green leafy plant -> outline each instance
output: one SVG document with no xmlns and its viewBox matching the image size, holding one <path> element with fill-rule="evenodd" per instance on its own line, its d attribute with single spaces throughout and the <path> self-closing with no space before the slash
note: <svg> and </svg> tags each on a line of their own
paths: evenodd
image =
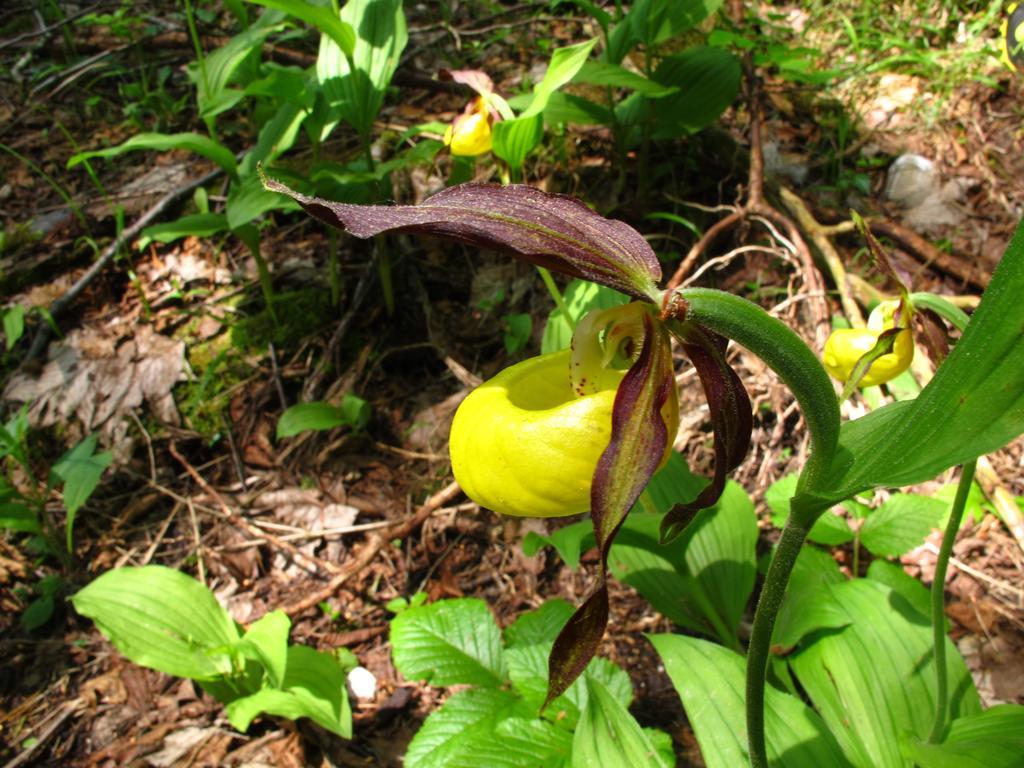
<svg viewBox="0 0 1024 768">
<path fill-rule="evenodd" d="M 945 338 L 950 324 L 962 334 L 919 396 L 884 406 L 855 421 L 842 423 L 834 387 L 817 355 L 785 325 L 745 299 L 702 287 L 660 291 L 660 265 L 646 241 L 630 226 L 602 218 L 581 203 L 526 187 L 464 185 L 447 189 L 417 206 L 361 206 L 310 198 L 269 180 L 268 188 L 291 196 L 311 215 L 363 238 L 394 231 L 441 237 L 488 248 L 625 293 L 632 303 L 591 312 L 576 324 L 570 349 L 519 363 L 467 397 L 453 421 L 450 447 L 455 478 L 477 502 L 511 515 L 559 516 L 576 512 L 588 499 L 599 564 L 596 587 L 558 633 L 551 648 L 543 707 L 553 706 L 588 670 L 609 620 L 608 570 L 614 570 L 614 549 L 630 529 L 628 516 L 659 469 L 671 460 L 670 434 L 678 404 L 669 335 L 676 337 L 700 376 L 715 436 L 715 474 L 693 499 L 680 491 L 653 520 L 661 547 L 692 534 L 687 550 L 695 547 L 702 513 L 725 498 L 727 473 L 744 459 L 753 425 L 750 402 L 724 354 L 730 338 L 761 358 L 794 394 L 809 431 L 811 452 L 790 493 L 786 525 L 765 573 L 745 657 L 694 639 L 655 640 L 695 721 L 725 727 L 733 738 L 702 737 L 707 763 L 715 765 L 818 765 L 909 766 L 907 753 L 958 756 L 1005 713 L 982 714 L 967 670 L 944 634 L 943 589 L 945 570 L 970 490 L 975 459 L 1024 433 L 1024 313 L 1018 299 L 1024 289 L 1024 225 L 1020 225 L 971 320 L 940 298 L 906 291 L 884 310 L 861 357 L 840 371 L 848 394 L 911 332 L 909 318 L 920 311 Z M 919 591 L 884 566 L 872 578 L 836 583 L 826 563 L 810 554 L 807 580 L 794 579 L 792 592 L 816 607 L 804 617 L 781 612 L 802 555 L 811 528 L 835 505 L 877 487 L 897 487 L 923 482 L 960 463 L 965 466 L 947 524 L 926 617 Z M 500 643 L 491 635 L 478 658 L 463 646 L 478 637 L 463 630 L 453 652 L 415 675 L 456 665 L 458 682 L 495 685 L 504 678 Z M 894 512 L 877 513 L 873 546 L 881 554 L 901 549 Z M 1016 733 L 983 745 L 985 757 L 1010 754 Z M 818 710 L 765 684 L 769 673 L 782 689 L 797 690 L 793 674 Z M 743 588 L 714 608 L 720 619 L 732 617 Z M 729 691 L 729 707 L 705 706 L 720 688 Z M 877 243 L 867 239 L 880 268 L 888 268 Z M 680 579 L 701 577 L 669 560 Z M 795 649 L 788 665 L 778 658 L 787 649 Z M 724 572 L 742 572 L 725 560 Z M 737 684 L 745 666 L 744 693 Z M 489 416 L 480 401 L 495 405 Z M 723 503 L 714 519 L 733 506 Z M 611 395 L 612 406 L 597 406 Z"/>
<path fill-rule="evenodd" d="M 854 499 L 845 500 L 841 505 L 848 515 L 848 519 L 828 512 L 817 520 L 808 533 L 808 541 L 827 546 L 835 546 L 854 542 L 854 572 L 858 572 L 859 550 L 861 545 L 878 557 L 898 557 L 921 545 L 931 530 L 940 526 L 948 511 L 948 502 L 925 496 L 903 493 L 896 493 L 876 509 Z M 789 515 L 789 501 L 795 493 L 798 480 L 797 475 L 790 475 L 769 487 L 765 494 L 765 500 L 772 512 L 772 523 L 782 529 Z"/>
<path fill-rule="evenodd" d="M 263 249 L 258 220 L 266 213 L 293 208 L 291 202 L 263 190 L 257 171 L 259 164 L 276 160 L 291 150 L 305 134 L 316 152 L 342 121 L 352 126 L 360 136 L 361 156 L 342 165 L 319 158 L 301 181 L 337 194 L 341 189 L 353 199 L 388 197 L 383 181 L 393 169 L 422 160 L 441 147 L 439 142 L 427 142 L 419 153 L 377 164 L 371 151 L 373 125 L 408 37 L 400 0 L 349 0 L 340 11 L 301 0 L 250 0 L 268 9 L 217 50 L 205 54 L 192 26 L 198 59 L 188 69 L 196 90 L 196 104 L 209 134 L 143 132 L 116 146 L 76 153 L 67 163 L 70 169 L 93 158 L 113 158 L 129 151 L 178 149 L 198 154 L 219 166 L 230 179 L 224 210 L 189 213 L 175 221 L 154 225 L 142 231 L 140 247 L 152 241 L 167 242 L 190 235 L 205 237 L 228 231 L 244 242 L 256 263 L 265 306 L 276 323 L 272 277 Z M 304 70 L 261 60 L 260 49 L 273 36 L 287 33 L 289 15 L 315 27 L 321 35 L 317 63 Z M 218 125 L 231 112 L 257 128 L 256 143 L 237 155 L 230 149 Z M 384 255 L 378 260 L 386 302 L 393 304 L 388 263 Z"/>
<path fill-rule="evenodd" d="M 691 45 L 680 50 L 679 41 L 720 8 L 722 0 L 645 0 L 631 4 L 627 13 L 617 4 L 614 16 L 591 2 L 571 2 L 589 12 L 601 26 L 605 45 L 600 58 L 581 67 L 572 82 L 605 88 L 604 102 L 570 94 L 559 94 L 546 105 L 545 118 L 549 123 L 568 122 L 584 125 L 605 125 L 612 129 L 620 161 L 620 187 L 628 150 L 640 146 L 640 185 L 646 183 L 651 140 L 678 138 L 695 132 L 713 123 L 737 97 L 740 85 L 740 61 L 721 45 Z"/>
<path fill-rule="evenodd" d="M 278 438 L 290 437 L 304 431 L 321 431 L 328 430 L 341 426 L 347 426 L 357 430 L 363 429 L 369 421 L 371 410 L 370 405 L 364 400 L 354 395 L 347 394 L 339 407 L 325 402 L 308 402 L 295 405 L 284 411 L 278 421 L 276 433 Z"/>
<path fill-rule="evenodd" d="M 343 738 L 351 737 L 351 712 L 346 689 L 346 670 L 333 655 L 289 643 L 290 619 L 281 611 L 270 612 L 242 631 L 224 610 L 207 587 L 183 573 L 163 566 L 152 565 L 139 568 L 119 568 L 106 572 L 70 598 L 78 613 L 93 620 L 98 628 L 131 662 L 175 676 L 196 680 L 203 689 L 226 706 L 227 718 L 236 729 L 245 732 L 255 718 L 263 714 L 295 719 L 305 717 Z"/>
<path fill-rule="evenodd" d="M 675 766 L 670 738 L 663 732 L 642 728 L 627 710 L 634 695 L 629 677 L 618 667 L 602 658 L 592 660 L 583 675 L 538 717 L 547 687 L 546 659 L 558 632 L 574 612 L 570 604 L 556 599 L 522 615 L 502 633 L 483 600 L 465 598 L 406 608 L 392 620 L 390 636 L 395 667 L 408 679 L 425 680 L 436 687 L 461 686 L 426 720 L 409 745 L 404 764 L 412 768 L 432 768 L 487 765 L 511 768 L 541 765 L 552 768 L 591 765 Z"/>
<path fill-rule="evenodd" d="M 0 425 L 0 459 L 4 472 L 0 480 L 0 528 L 28 535 L 31 548 L 45 555 L 56 557 L 65 567 L 69 565 L 73 549 L 75 517 L 97 488 L 103 474 L 114 460 L 110 451 L 97 451 L 98 435 L 90 435 L 68 450 L 53 463 L 45 479 L 38 474 L 38 461 L 29 446 L 28 405 L 21 408 L 6 424 Z M 43 604 L 34 608 L 28 619 L 34 627 L 49 619 L 53 606 L 52 596 L 57 592 L 54 582 L 42 589 Z M 65 513 L 62 533 L 58 521 L 47 510 L 47 505 L 53 495 L 59 492 Z"/>
<path fill-rule="evenodd" d="M 0 480 L 0 528 L 26 537 L 26 548 L 42 556 L 55 558 L 66 571 L 70 567 L 74 541 L 74 523 L 77 514 L 95 490 L 104 472 L 114 460 L 110 451 L 97 451 L 97 436 L 92 434 L 64 453 L 53 465 L 45 481 L 36 474 L 38 468 L 29 446 L 28 406 L 24 406 L 6 424 L 0 425 L 0 459 L 4 472 Z M 21 618 L 22 625 L 29 630 L 41 627 L 51 618 L 56 605 L 55 601 L 66 585 L 61 575 L 53 573 L 44 576 L 23 595 L 29 603 Z M 49 501 L 57 491 L 61 492 L 65 515 L 62 535 L 59 522 L 46 508 Z"/>
</svg>

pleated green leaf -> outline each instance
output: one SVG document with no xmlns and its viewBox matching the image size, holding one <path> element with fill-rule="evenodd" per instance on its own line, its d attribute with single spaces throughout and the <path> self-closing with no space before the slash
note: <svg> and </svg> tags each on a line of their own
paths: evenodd
<svg viewBox="0 0 1024 768">
<path fill-rule="evenodd" d="M 656 635 L 649 638 L 663 661 L 667 672 L 681 698 L 688 718 L 694 729 L 706 768 L 737 768 L 748 764 L 744 703 L 744 661 L 742 656 L 719 645 L 695 638 L 678 635 Z M 766 693 L 765 715 L 767 750 L 770 767 L 778 768 L 849 768 L 849 764 L 819 716 L 798 698 L 768 686 Z"/>
<path fill-rule="evenodd" d="M 501 634 L 486 603 L 480 599 L 466 598 L 455 600 L 447 600 L 403 611 L 392 622 L 390 636 L 395 667 L 406 677 L 415 680 L 426 680 L 437 686 L 464 684 L 499 686 L 508 677 L 502 652 Z"/>
<path fill-rule="evenodd" d="M 945 740 L 938 745 L 919 742 L 908 745 L 907 751 L 920 768 L 1020 768 L 1024 763 L 1024 707 L 1012 704 L 1005 704 L 993 707 L 981 713 L 955 720 Z"/>
<path fill-rule="evenodd" d="M 207 587 L 183 573 L 157 564 L 138 568 L 125 567 L 108 571 L 70 598 L 77 612 L 95 622 L 98 628 L 130 661 L 171 675 L 199 680 L 215 680 L 233 671 L 228 649 L 240 638 L 234 623 Z"/>
<path fill-rule="evenodd" d="M 345 672 L 332 655 L 303 646 L 289 646 L 287 654 L 287 670 L 281 688 L 264 688 L 254 694 L 236 699 L 227 705 L 228 718 L 234 727 L 244 732 L 255 717 L 264 714 L 275 715 L 294 720 L 303 717 L 309 718 L 325 729 L 344 738 L 352 736 L 351 711 L 347 693 Z"/>
<path fill-rule="evenodd" d="M 200 134 L 189 132 L 173 134 L 155 133 L 139 133 L 119 145 L 105 149 L 78 153 L 70 158 L 66 164 L 69 169 L 89 159 L 100 157 L 105 158 L 114 157 L 129 151 L 150 150 L 160 151 L 181 150 L 195 153 L 207 158 L 233 176 L 237 168 L 234 155 L 228 148 L 211 138 Z"/>
<path fill-rule="evenodd" d="M 917 611 L 906 598 L 882 584 L 871 579 L 858 579 L 827 587 L 835 604 L 848 614 L 849 625 L 802 646 L 789 660 L 795 675 L 852 762 L 858 768 L 912 768 L 913 762 L 902 754 L 900 745 L 907 733 L 912 738 L 923 739 L 929 734 L 936 707 L 936 678 L 929 619 Z M 953 719 L 980 712 L 979 698 L 967 668 L 951 642 L 947 640 L 947 665 L 951 695 L 950 709 Z M 828 599 L 819 592 L 818 599 Z"/>
<path fill-rule="evenodd" d="M 576 728 L 572 746 L 572 768 L 592 768 L 597 765 L 603 768 L 671 768 L 651 740 L 624 706 L 600 682 L 587 677 L 588 703 Z"/>
</svg>

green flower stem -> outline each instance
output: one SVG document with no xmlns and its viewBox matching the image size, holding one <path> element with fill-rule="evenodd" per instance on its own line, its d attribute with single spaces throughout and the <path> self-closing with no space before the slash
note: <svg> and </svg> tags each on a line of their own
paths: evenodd
<svg viewBox="0 0 1024 768">
<path fill-rule="evenodd" d="M 928 293 L 912 293 L 909 297 L 912 306 L 919 309 L 925 309 L 933 311 L 962 332 L 966 327 L 970 319 L 961 309 L 940 296 Z"/>
<path fill-rule="evenodd" d="M 755 613 L 747 656 L 746 701 L 746 717 L 750 768 L 768 768 L 764 728 L 764 710 L 765 680 L 775 622 L 783 601 L 790 576 L 810 526 L 797 523 L 796 516 L 791 514 L 784 529 L 768 569 Z"/>
<path fill-rule="evenodd" d="M 797 399 L 810 434 L 812 452 L 801 475 L 798 492 L 811 491 L 827 478 L 838 440 L 840 425 L 839 407 L 832 383 L 816 354 L 787 326 L 758 306 L 737 296 L 711 289 L 689 288 L 676 292 L 686 303 L 685 316 L 669 323 L 670 329 L 675 321 L 694 322 L 741 344 L 759 357 L 776 373 Z M 814 507 L 803 511 L 810 517 L 800 517 L 797 522 L 809 528 L 822 511 Z"/>
<path fill-rule="evenodd" d="M 840 426 L 839 408 L 832 383 L 817 356 L 791 329 L 758 306 L 739 297 L 716 290 L 695 288 L 681 290 L 676 295 L 685 301 L 685 311 L 668 323 L 692 322 L 732 339 L 760 357 L 781 379 L 796 397 L 809 430 L 812 450 L 800 478 L 797 497 L 792 500 L 790 516 L 770 565 L 757 606 L 747 657 L 746 708 L 749 756 L 752 768 L 768 767 L 764 728 L 764 705 L 765 681 L 774 625 L 785 594 L 790 576 L 804 540 L 814 521 L 829 507 L 812 499 L 811 492 L 828 477 L 838 441 Z"/>
<path fill-rule="evenodd" d="M 976 461 L 971 461 L 964 464 L 956 494 L 941 544 L 931 590 L 931 616 L 937 681 L 936 708 L 935 719 L 928 740 L 929 744 L 941 741 L 945 728 L 948 703 L 948 686 L 946 657 L 944 597 L 945 580 L 949 561 L 954 543 L 958 532 L 976 469 Z"/>
<path fill-rule="evenodd" d="M 549 270 L 543 267 L 536 267 L 544 283 L 556 306 L 566 321 L 571 331 L 575 330 L 576 324 L 571 315 L 565 302 L 564 297 L 554 280 Z"/>
</svg>

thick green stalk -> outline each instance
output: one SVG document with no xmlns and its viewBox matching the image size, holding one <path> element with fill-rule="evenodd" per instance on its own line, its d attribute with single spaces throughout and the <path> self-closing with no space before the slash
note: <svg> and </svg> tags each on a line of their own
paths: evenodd
<svg viewBox="0 0 1024 768">
<path fill-rule="evenodd" d="M 735 341 L 761 358 L 780 378 L 797 399 L 810 434 L 811 454 L 801 475 L 799 491 L 811 491 L 827 477 L 837 445 L 840 427 L 839 407 L 832 383 L 816 354 L 786 325 L 758 306 L 740 297 L 712 289 L 689 288 L 676 292 L 686 303 L 683 321 L 696 323 Z M 807 510 L 812 517 L 798 521 L 809 527 L 822 510 Z"/>
<path fill-rule="evenodd" d="M 941 544 L 931 590 L 931 615 L 934 651 L 933 656 L 936 667 L 937 687 L 935 719 L 928 740 L 931 744 L 941 741 L 945 729 L 948 704 L 948 677 L 946 659 L 944 596 L 945 580 L 949 561 L 954 543 L 958 532 L 976 468 L 976 460 L 964 464 L 956 494 Z"/>
<path fill-rule="evenodd" d="M 676 295 L 686 303 L 677 314 L 683 322 L 693 322 L 734 340 L 761 358 L 781 379 L 796 397 L 810 433 L 811 454 L 801 474 L 797 496 L 792 500 L 790 516 L 770 565 L 757 606 L 747 658 L 746 704 L 749 755 L 751 768 L 768 768 L 764 728 L 764 704 L 765 682 L 772 634 L 794 564 L 809 529 L 827 507 L 810 500 L 810 493 L 828 477 L 838 441 L 840 426 L 839 408 L 832 383 L 817 356 L 791 329 L 758 306 L 739 297 L 716 290 L 695 288 L 678 291 Z M 666 306 L 672 307 L 671 297 Z"/>
<path fill-rule="evenodd" d="M 787 585 L 794 566 L 810 527 L 798 523 L 796 515 L 791 514 L 772 558 L 757 605 L 747 655 L 746 702 L 746 716 L 748 735 L 748 748 L 751 768 L 768 768 L 768 763 L 764 731 L 764 711 L 765 679 L 775 621 L 785 596 Z"/>
</svg>

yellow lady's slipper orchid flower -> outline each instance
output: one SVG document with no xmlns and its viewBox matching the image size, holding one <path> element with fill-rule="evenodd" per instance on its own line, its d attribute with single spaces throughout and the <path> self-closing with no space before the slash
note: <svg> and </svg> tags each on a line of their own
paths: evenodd
<svg viewBox="0 0 1024 768">
<path fill-rule="evenodd" d="M 1010 69 L 1019 71 L 1024 70 L 1024 3 L 1018 3 L 1008 6 L 1000 30 L 1000 60 Z"/>
<path fill-rule="evenodd" d="M 466 495 L 483 506 L 505 515 L 535 517 L 558 517 L 587 512 L 591 506 L 591 483 L 598 461 L 610 442 L 615 392 L 626 371 L 602 367 L 596 374 L 596 391 L 581 396 L 574 391 L 569 375 L 571 352 L 567 350 L 527 359 L 505 370 L 473 391 L 461 404 L 453 420 L 449 446 L 453 473 Z M 662 412 L 670 435 L 674 435 L 679 423 L 678 398 L 671 396 Z M 667 460 L 673 444 L 670 439 L 663 461 Z"/>
<path fill-rule="evenodd" d="M 901 300 L 887 300 L 879 303 L 870 313 L 866 328 L 856 329 L 840 329 L 833 331 L 826 343 L 823 353 L 823 363 L 830 375 L 844 383 L 850 378 L 858 361 L 875 347 L 882 332 L 897 327 L 902 327 L 894 341 L 892 351 L 875 360 L 859 383 L 859 387 L 879 385 L 891 380 L 910 367 L 915 349 L 912 334 L 907 326 L 909 311 Z M 900 325 L 896 325 L 898 317 Z"/>
<path fill-rule="evenodd" d="M 446 131 L 444 138 L 445 145 L 449 146 L 453 155 L 462 156 L 476 156 L 489 151 L 492 147 L 491 115 L 484 97 L 477 97 L 464 114 L 459 115 Z"/>
<path fill-rule="evenodd" d="M 868 329 L 839 329 L 832 332 L 826 343 L 823 354 L 823 363 L 830 375 L 843 382 L 848 380 L 861 357 L 872 350 L 878 341 L 879 332 Z M 914 349 L 912 335 L 908 328 L 897 333 L 892 352 L 881 356 L 873 362 L 858 386 L 863 387 L 879 385 L 891 380 L 906 370 L 912 362 Z"/>
</svg>

